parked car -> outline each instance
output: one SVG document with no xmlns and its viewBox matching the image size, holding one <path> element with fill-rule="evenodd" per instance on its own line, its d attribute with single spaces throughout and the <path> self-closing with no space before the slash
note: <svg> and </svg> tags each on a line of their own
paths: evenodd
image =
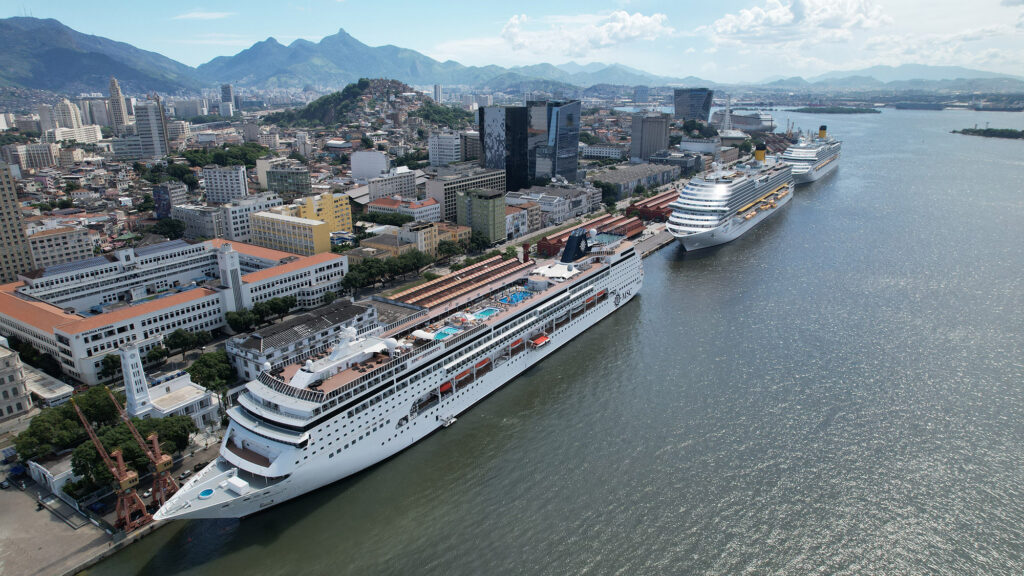
<svg viewBox="0 0 1024 576">
<path fill-rule="evenodd" d="M 4 480 L 0 481 L 0 489 L 4 489 L 5 490 L 9 488 L 10 488 L 11 484 L 8 480 L 4 479 Z"/>
<path fill-rule="evenodd" d="M 152 488 L 148 488 L 143 492 L 142 497 L 143 498 L 150 498 L 152 495 Z"/>
<path fill-rule="evenodd" d="M 193 473 L 192 470 L 186 470 L 179 474 L 178 479 L 179 481 L 183 481 L 187 478 Z"/>
<path fill-rule="evenodd" d="M 199 462 L 193 466 L 193 472 L 197 472 L 201 470 L 206 466 L 207 466 L 208 462 Z"/>
</svg>

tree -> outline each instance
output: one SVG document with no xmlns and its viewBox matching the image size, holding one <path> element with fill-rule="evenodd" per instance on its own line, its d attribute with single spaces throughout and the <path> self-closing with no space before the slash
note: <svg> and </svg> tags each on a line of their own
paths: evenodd
<svg viewBox="0 0 1024 576">
<path fill-rule="evenodd" d="M 149 350 L 146 355 L 146 361 L 149 363 L 157 363 L 163 361 L 169 354 L 168 350 L 160 345 Z"/>
<path fill-rule="evenodd" d="M 179 239 L 183 237 L 186 227 L 185 222 L 171 218 L 166 218 L 159 221 L 148 230 L 151 232 L 172 239 Z"/>
<path fill-rule="evenodd" d="M 257 321 L 257 316 L 247 309 L 243 309 L 237 312 L 229 312 L 225 314 L 225 319 L 232 331 L 240 333 L 249 331 L 254 326 Z"/>
<path fill-rule="evenodd" d="M 57 205 L 57 209 L 65 209 L 73 207 L 73 202 L 69 199 L 66 198 L 58 200 Z"/>
<path fill-rule="evenodd" d="M 138 211 L 145 212 L 152 211 L 155 207 L 153 196 L 149 194 L 144 194 L 143 198 L 138 207 Z"/>
<path fill-rule="evenodd" d="M 466 251 L 459 243 L 447 240 L 438 241 L 437 251 L 440 258 L 446 260 L 453 256 L 462 254 Z"/>
<path fill-rule="evenodd" d="M 262 323 L 274 313 L 273 309 L 267 301 L 260 301 L 253 304 L 252 312 L 260 324 Z"/>
<path fill-rule="evenodd" d="M 367 136 L 365 135 L 360 138 L 360 142 L 363 148 L 368 149 L 372 149 L 374 145 L 372 140 Z"/>
<path fill-rule="evenodd" d="M 169 350 L 180 350 L 183 361 L 185 356 L 186 351 L 194 346 L 195 338 L 192 333 L 179 328 L 164 338 L 164 343 Z"/>
<path fill-rule="evenodd" d="M 506 247 L 503 255 L 505 259 L 518 259 L 518 251 L 515 245 L 511 245 Z"/>
<path fill-rule="evenodd" d="M 209 344 L 212 340 L 212 334 L 208 331 L 203 330 L 199 330 L 192 333 L 194 338 L 192 344 L 192 348 L 200 348 L 205 346 Z"/>
<path fill-rule="evenodd" d="M 211 390 L 223 391 L 233 385 L 237 379 L 237 375 L 225 351 L 219 350 L 202 354 L 187 371 L 195 382 Z"/>
<path fill-rule="evenodd" d="M 330 304 L 337 298 L 337 294 L 332 291 L 328 291 L 323 294 L 322 299 L 323 304 L 326 305 Z"/>
<path fill-rule="evenodd" d="M 579 134 L 579 141 L 584 144 L 588 145 L 592 145 L 600 143 L 600 139 L 595 135 L 589 132 L 581 131 Z"/>
<path fill-rule="evenodd" d="M 101 368 L 98 374 L 101 380 L 107 380 L 112 379 L 122 374 L 121 357 L 117 354 L 106 354 L 101 361 Z"/>
<path fill-rule="evenodd" d="M 473 230 L 470 237 L 469 242 L 470 251 L 475 252 L 479 252 L 484 250 L 489 247 L 491 243 L 489 238 L 479 230 Z"/>
</svg>

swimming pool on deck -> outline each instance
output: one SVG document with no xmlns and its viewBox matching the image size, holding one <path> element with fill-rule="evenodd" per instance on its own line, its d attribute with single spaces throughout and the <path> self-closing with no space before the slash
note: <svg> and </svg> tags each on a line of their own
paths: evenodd
<svg viewBox="0 0 1024 576">
<path fill-rule="evenodd" d="M 531 295 L 531 292 L 524 290 L 515 292 L 499 299 L 500 302 L 513 305 L 520 303 Z"/>
<path fill-rule="evenodd" d="M 433 335 L 435 340 L 441 340 L 458 333 L 462 331 L 457 328 L 450 326 L 446 326 Z"/>
<path fill-rule="evenodd" d="M 475 313 L 474 316 L 478 319 L 482 320 L 488 318 L 493 315 L 499 312 L 500 310 L 496 308 L 490 307 L 491 308 L 486 308 Z"/>
</svg>

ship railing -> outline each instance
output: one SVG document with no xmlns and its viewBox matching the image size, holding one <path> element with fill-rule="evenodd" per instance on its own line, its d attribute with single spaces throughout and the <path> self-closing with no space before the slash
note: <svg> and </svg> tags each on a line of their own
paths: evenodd
<svg viewBox="0 0 1024 576">
<path fill-rule="evenodd" d="M 300 423 L 305 423 L 309 418 L 308 414 L 304 416 L 292 412 L 288 412 L 276 407 L 269 405 L 253 395 L 249 392 L 245 391 L 238 396 L 238 403 L 251 410 L 255 410 L 264 411 L 288 418 Z"/>
<path fill-rule="evenodd" d="M 290 386 L 279 379 L 266 372 L 261 372 L 258 378 L 259 382 L 277 392 L 303 400 L 319 403 L 323 401 L 325 397 L 324 393 L 320 391 L 299 388 Z"/>
</svg>

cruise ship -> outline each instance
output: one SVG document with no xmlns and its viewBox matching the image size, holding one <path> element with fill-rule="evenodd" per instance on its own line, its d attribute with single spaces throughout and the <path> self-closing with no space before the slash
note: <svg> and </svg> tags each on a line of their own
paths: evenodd
<svg viewBox="0 0 1024 576">
<path fill-rule="evenodd" d="M 796 184 L 810 183 L 817 180 L 833 171 L 838 165 L 841 150 L 842 142 L 828 135 L 826 125 L 820 125 L 817 137 L 811 138 L 801 137 L 797 144 L 789 147 L 781 156 L 781 160 L 788 163 L 792 166 L 793 178 Z"/>
<path fill-rule="evenodd" d="M 716 110 L 712 115 L 711 120 L 711 124 L 717 127 L 724 127 L 727 116 L 731 117 L 731 124 L 730 128 L 746 132 L 771 132 L 775 130 L 774 118 L 768 113 L 761 111 L 744 111 L 739 113 L 732 111 L 730 115 L 724 110 Z"/>
<path fill-rule="evenodd" d="M 677 238 L 688 251 L 706 248 L 732 241 L 777 211 L 791 200 L 793 181 L 790 165 L 766 156 L 765 145 L 758 144 L 752 162 L 725 169 L 717 167 L 690 180 L 681 191 L 678 199 L 670 205 L 673 211 L 667 223 L 667 230 Z"/>
<path fill-rule="evenodd" d="M 572 231 L 559 260 L 504 259 L 498 256 L 392 296 L 390 301 L 418 309 L 410 317 L 383 327 L 342 329 L 334 346 L 299 364 L 265 367 L 256 380 L 249 381 L 228 414 L 229 423 L 217 458 L 186 483 L 154 516 L 157 520 L 196 518 L 242 518 L 344 478 L 379 463 L 455 421 L 457 416 L 628 302 L 641 288 L 644 276 L 641 256 L 626 238 L 580 229 Z"/>
</svg>

